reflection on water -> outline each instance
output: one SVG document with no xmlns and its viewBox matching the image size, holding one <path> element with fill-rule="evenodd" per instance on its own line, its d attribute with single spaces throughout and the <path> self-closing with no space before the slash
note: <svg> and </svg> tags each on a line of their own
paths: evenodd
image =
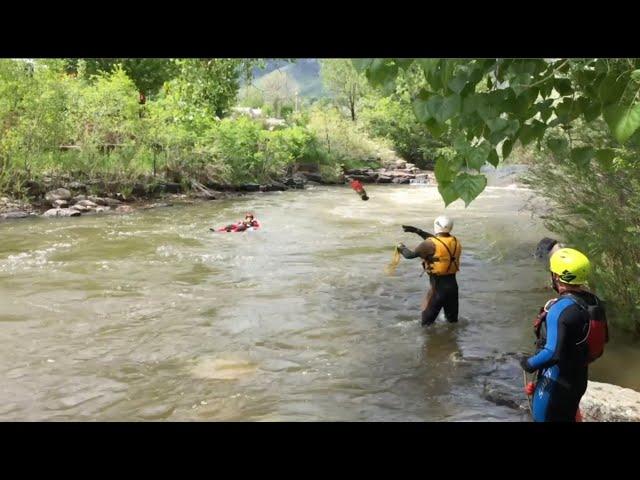
<svg viewBox="0 0 640 480">
<path fill-rule="evenodd" d="M 490 189 L 469 207 L 453 205 L 446 210 L 456 221 L 455 231 L 464 246 L 460 284 L 461 321 L 453 326 L 441 320 L 427 329 L 420 327 L 420 305 L 428 284 L 417 261 L 402 260 L 393 276 L 383 273 L 396 243 L 417 244 L 421 238 L 401 231 L 400 224 L 411 224 L 429 230 L 434 217 L 444 212 L 436 188 L 409 186 L 369 186 L 370 201 L 363 202 L 346 187 L 318 187 L 304 191 L 248 196 L 238 200 L 152 210 L 121 216 L 24 221 L 0 224 L 0 369 L 5 380 L 0 391 L 0 420 L 256 420 L 521 421 L 522 413 L 487 401 L 482 395 L 484 380 L 492 374 L 485 361 L 501 353 L 532 349 L 531 318 L 552 292 L 545 289 L 548 277 L 542 265 L 531 256 L 539 239 L 548 234 L 522 207 L 531 193 L 511 188 Z M 614 343 L 593 369 L 593 378 L 638 388 L 638 354 L 633 347 Z M 248 208 L 256 212 L 264 227 L 260 231 L 242 234 L 210 233 L 209 228 L 240 219 Z M 504 382 L 520 382 L 516 371 L 509 370 Z"/>
</svg>

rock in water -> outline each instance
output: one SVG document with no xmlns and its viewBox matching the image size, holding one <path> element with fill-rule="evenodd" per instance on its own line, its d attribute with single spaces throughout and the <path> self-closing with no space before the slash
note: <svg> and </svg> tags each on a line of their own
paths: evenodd
<svg viewBox="0 0 640 480">
<path fill-rule="evenodd" d="M 589 381 L 587 389 L 580 403 L 580 409 L 585 421 L 624 422 L 636 422 L 640 421 L 640 392 L 614 385 L 603 383 Z"/>
<path fill-rule="evenodd" d="M 79 200 L 76 204 L 84 207 L 92 208 L 96 208 L 97 206 L 98 205 L 90 200 L 84 199 L 83 200 Z"/>
<path fill-rule="evenodd" d="M 131 213 L 134 211 L 133 207 L 132 207 L 128 205 L 119 205 L 115 210 L 116 213 L 126 214 Z"/>
<path fill-rule="evenodd" d="M 7 219 L 16 219 L 25 218 L 30 216 L 27 212 L 21 211 L 12 211 L 14 212 L 9 212 L 1 216 L 4 218 Z"/>
<path fill-rule="evenodd" d="M 46 211 L 43 215 L 45 217 L 72 217 L 79 216 L 82 214 L 78 211 L 73 209 L 67 208 L 63 208 L 61 209 L 51 209 Z"/>
</svg>

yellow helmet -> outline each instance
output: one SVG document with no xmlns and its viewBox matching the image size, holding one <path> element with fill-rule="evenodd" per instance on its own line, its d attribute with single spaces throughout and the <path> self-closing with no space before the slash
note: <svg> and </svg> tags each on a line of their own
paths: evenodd
<svg viewBox="0 0 640 480">
<path fill-rule="evenodd" d="M 554 253 L 550 259 L 550 270 L 559 276 L 559 280 L 564 283 L 576 285 L 580 285 L 586 283 L 591 267 L 589 259 L 583 254 L 577 250 L 569 248 L 561 248 Z"/>
</svg>

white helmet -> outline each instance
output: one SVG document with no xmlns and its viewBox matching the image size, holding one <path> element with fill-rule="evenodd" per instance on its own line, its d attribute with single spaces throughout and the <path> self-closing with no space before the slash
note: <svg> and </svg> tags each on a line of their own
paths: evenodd
<svg viewBox="0 0 640 480">
<path fill-rule="evenodd" d="M 448 233 L 452 230 L 453 226 L 453 221 L 449 217 L 445 216 L 439 216 L 434 222 L 434 231 L 436 234 L 441 233 Z"/>
</svg>

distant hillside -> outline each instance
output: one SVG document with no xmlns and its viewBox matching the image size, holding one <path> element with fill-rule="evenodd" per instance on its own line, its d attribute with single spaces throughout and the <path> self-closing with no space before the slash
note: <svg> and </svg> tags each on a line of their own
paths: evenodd
<svg viewBox="0 0 640 480">
<path fill-rule="evenodd" d="M 254 78 L 253 82 L 258 88 L 273 75 L 275 71 L 283 72 L 294 79 L 299 89 L 300 96 L 304 98 L 317 98 L 326 97 L 327 93 L 324 91 L 320 75 L 320 64 L 318 59 L 298 59 L 293 62 L 289 62 L 282 60 L 267 60 L 266 68 L 262 69 L 254 69 Z"/>
</svg>

